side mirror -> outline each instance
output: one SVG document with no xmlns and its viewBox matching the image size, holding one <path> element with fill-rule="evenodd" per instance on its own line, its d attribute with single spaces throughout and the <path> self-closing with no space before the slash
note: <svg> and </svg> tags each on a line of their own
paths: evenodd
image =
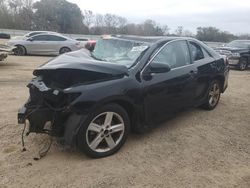
<svg viewBox="0 0 250 188">
<path fill-rule="evenodd" d="M 165 73 L 170 71 L 171 69 L 169 65 L 167 64 L 160 63 L 156 63 L 152 62 L 145 70 L 143 73 L 143 79 L 147 80 L 151 80 L 152 78 L 152 73 Z"/>
<path fill-rule="evenodd" d="M 167 64 L 160 63 L 156 63 L 152 62 L 149 66 L 149 69 L 150 73 L 165 73 L 170 71 L 171 69 L 169 65 Z"/>
</svg>

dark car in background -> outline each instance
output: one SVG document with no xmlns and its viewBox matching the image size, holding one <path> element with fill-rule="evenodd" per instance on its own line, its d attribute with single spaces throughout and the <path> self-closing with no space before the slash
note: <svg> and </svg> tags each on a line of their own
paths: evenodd
<svg viewBox="0 0 250 188">
<path fill-rule="evenodd" d="M 247 68 L 250 64 L 250 40 L 235 40 L 231 42 L 222 47 L 217 48 L 216 51 L 220 53 L 222 55 L 226 55 L 228 59 L 230 67 L 231 66 L 233 66 L 237 68 L 242 71 L 247 69 Z"/>
<path fill-rule="evenodd" d="M 4 33 L 0 33 L 0 39 L 10 39 L 11 38 L 10 34 Z"/>
<path fill-rule="evenodd" d="M 125 142 L 130 129 L 137 132 L 142 132 L 164 120 L 174 113 L 186 108 L 200 106 L 208 110 L 213 110 L 217 106 L 221 94 L 227 89 L 229 69 L 227 63 L 218 53 L 199 41 L 191 38 L 124 37 L 120 36 L 101 39 L 96 43 L 95 49 L 91 52 L 84 49 L 62 55 L 37 68 L 33 73 L 35 77 L 28 85 L 30 96 L 28 100 L 18 113 L 18 122 L 22 124 L 29 120 L 29 132 L 44 133 L 63 139 L 65 144 L 78 147 L 88 155 L 95 158 L 103 157 L 113 154 L 120 149 Z"/>
</svg>

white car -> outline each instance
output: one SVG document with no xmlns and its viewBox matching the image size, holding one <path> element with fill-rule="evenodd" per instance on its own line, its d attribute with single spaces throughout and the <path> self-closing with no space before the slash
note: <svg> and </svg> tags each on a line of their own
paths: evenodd
<svg viewBox="0 0 250 188">
<path fill-rule="evenodd" d="M 55 55 L 62 54 L 67 52 L 74 51 L 78 50 L 82 48 L 80 42 L 62 35 L 58 34 L 50 34 L 44 33 L 46 34 L 39 34 L 28 38 L 16 39 L 8 40 L 7 45 L 13 46 L 17 46 L 16 47 L 13 51 L 15 55 L 24 55 L 28 54 L 45 55 Z"/>
</svg>

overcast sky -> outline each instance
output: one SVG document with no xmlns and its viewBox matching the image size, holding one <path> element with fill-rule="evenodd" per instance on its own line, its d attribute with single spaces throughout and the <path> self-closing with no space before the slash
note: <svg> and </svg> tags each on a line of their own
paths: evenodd
<svg viewBox="0 0 250 188">
<path fill-rule="evenodd" d="M 152 19 L 161 24 L 165 24 L 170 27 L 171 31 L 175 30 L 177 26 L 181 26 L 195 33 L 197 27 L 202 26 L 214 26 L 222 30 L 231 32 L 235 34 L 246 33 L 250 33 L 250 0 L 153 0 L 149 1 L 143 0 L 144 1 L 134 0 L 68 0 L 71 2 L 75 3 L 83 10 L 91 10 L 96 13 L 113 13 L 127 18 L 129 22 L 139 23 L 147 19 Z"/>
</svg>

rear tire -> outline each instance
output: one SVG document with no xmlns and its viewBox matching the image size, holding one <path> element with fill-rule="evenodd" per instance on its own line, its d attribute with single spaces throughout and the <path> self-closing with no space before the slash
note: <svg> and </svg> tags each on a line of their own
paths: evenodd
<svg viewBox="0 0 250 188">
<path fill-rule="evenodd" d="M 62 54 L 67 53 L 71 51 L 71 49 L 67 47 L 62 47 L 59 52 L 59 54 Z"/>
<path fill-rule="evenodd" d="M 14 50 L 13 48 L 14 55 L 20 56 L 24 56 L 26 53 L 26 48 L 23 46 L 19 45 L 18 44 Z"/>
<path fill-rule="evenodd" d="M 238 65 L 238 69 L 241 71 L 242 71 L 246 70 L 247 66 L 247 62 L 248 63 L 246 58 L 241 58 Z"/>
<path fill-rule="evenodd" d="M 120 106 L 116 104 L 109 104 L 100 108 L 89 116 L 82 125 L 77 135 L 77 144 L 80 150 L 89 156 L 93 158 L 98 158 L 105 157 L 111 155 L 115 153 L 122 147 L 126 140 L 130 129 L 130 120 L 128 114 L 125 109 Z"/>
<path fill-rule="evenodd" d="M 217 105 L 220 99 L 221 89 L 220 82 L 218 80 L 214 80 L 210 83 L 209 87 L 208 92 L 207 94 L 205 103 L 201 106 L 203 109 L 209 110 L 213 110 Z"/>
</svg>

